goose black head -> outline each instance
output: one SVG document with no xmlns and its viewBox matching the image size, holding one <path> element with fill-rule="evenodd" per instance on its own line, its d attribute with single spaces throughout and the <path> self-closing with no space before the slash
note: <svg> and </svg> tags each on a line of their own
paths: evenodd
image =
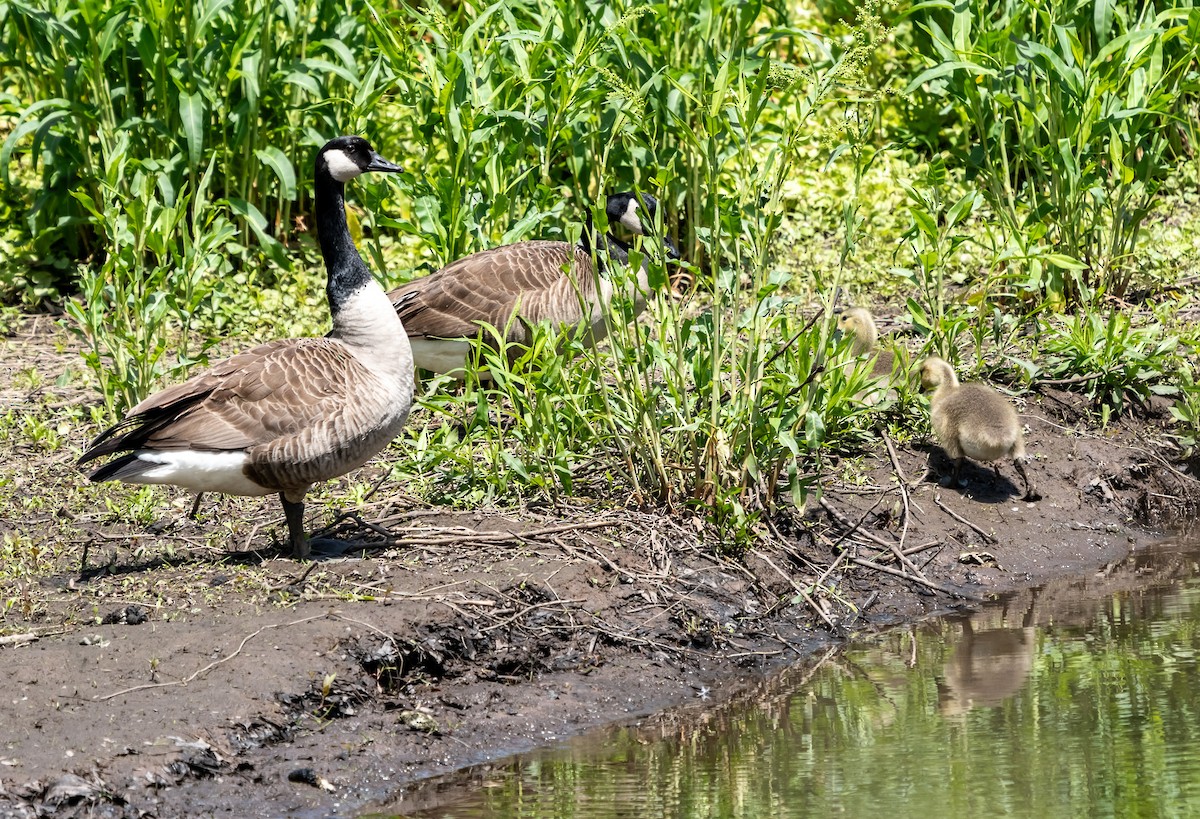
<svg viewBox="0 0 1200 819">
<path fill-rule="evenodd" d="M 651 194 L 627 192 L 608 195 L 606 206 L 606 214 L 610 224 L 619 223 L 638 235 L 654 235 L 654 226 L 656 213 L 658 206 L 657 200 Z M 668 257 L 674 261 L 680 258 L 677 249 L 668 237 L 664 236 L 663 241 Z"/>
<path fill-rule="evenodd" d="M 367 140 L 359 136 L 348 135 L 334 138 L 327 143 L 318 154 L 316 164 L 318 175 L 323 171 L 335 180 L 344 183 L 366 172 L 380 172 L 395 173 L 403 170 L 400 166 L 385 159 L 375 151 Z"/>
</svg>

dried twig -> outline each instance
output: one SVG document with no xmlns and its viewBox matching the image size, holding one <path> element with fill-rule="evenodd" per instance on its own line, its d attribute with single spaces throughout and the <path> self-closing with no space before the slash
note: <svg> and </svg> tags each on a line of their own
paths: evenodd
<svg viewBox="0 0 1200 819">
<path fill-rule="evenodd" d="M 32 632 L 27 633 L 13 634 L 0 637 L 0 646 L 17 646 L 26 644 L 38 640 L 40 635 Z"/>
<path fill-rule="evenodd" d="M 566 604 L 578 604 L 586 601 L 581 598 L 577 599 L 569 599 L 565 600 L 559 599 L 552 600 L 530 605 L 500 621 L 480 629 L 481 632 L 486 632 L 501 628 L 506 625 L 523 617 L 532 611 L 541 608 L 558 605 L 564 606 L 564 611 Z"/>
<path fill-rule="evenodd" d="M 836 545 L 857 531 L 882 500 L 882 495 L 875 503 L 857 522 L 852 524 L 842 513 L 835 508 L 822 496 L 819 501 L 820 505 L 836 520 L 844 527 L 844 532 L 833 545 Z M 892 544 L 868 531 L 862 529 L 861 533 L 863 537 L 885 548 L 891 548 Z"/>
<path fill-rule="evenodd" d="M 464 528 L 463 534 L 439 536 L 404 538 L 389 540 L 381 544 L 363 544 L 367 546 L 384 546 L 388 547 L 409 546 L 461 545 L 467 542 L 483 544 L 496 544 L 543 537 L 564 532 L 606 528 L 617 524 L 615 518 L 595 521 L 587 521 L 551 526 L 525 532 L 480 532 Z"/>
<path fill-rule="evenodd" d="M 858 565 L 926 586 L 931 589 L 953 596 L 977 602 L 981 602 L 983 598 L 961 589 L 945 584 L 912 575 L 902 571 L 858 557 L 851 557 L 850 560 Z"/>
<path fill-rule="evenodd" d="M 952 517 L 961 523 L 969 527 L 981 536 L 987 542 L 993 543 L 997 542 L 996 538 L 974 523 L 968 520 L 945 505 L 941 500 L 939 495 L 935 494 L 934 501 L 936 505 Z"/>
<path fill-rule="evenodd" d="M 797 594 L 801 596 L 809 606 L 826 624 L 834 633 L 838 633 L 838 628 L 811 596 L 790 576 L 781 569 L 766 555 L 756 549 L 751 549 L 750 553 L 762 560 L 769 566 L 795 590 Z"/>
<path fill-rule="evenodd" d="M 123 689 L 106 695 L 93 697 L 94 701 L 106 701 L 127 694 L 142 690 L 186 685 L 210 670 L 236 657 L 250 640 L 267 630 L 283 627 L 289 627 L 324 618 L 329 615 L 321 614 L 281 624 L 270 624 L 262 627 L 248 635 L 240 642 L 237 648 L 227 655 L 202 667 L 186 677 L 176 681 L 169 682 L 144 684 Z"/>
<path fill-rule="evenodd" d="M 1031 387 L 1036 386 L 1060 386 L 1078 384 L 1098 379 L 1103 375 L 1100 373 L 1090 373 L 1069 378 L 1059 379 L 1036 379 L 1031 382 Z"/>
</svg>

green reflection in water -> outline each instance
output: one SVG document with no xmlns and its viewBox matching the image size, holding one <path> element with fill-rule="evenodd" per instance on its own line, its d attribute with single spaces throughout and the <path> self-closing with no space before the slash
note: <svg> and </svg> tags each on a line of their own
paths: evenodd
<svg viewBox="0 0 1200 819">
<path fill-rule="evenodd" d="M 729 817 L 810 816 L 964 817 L 1006 815 L 1047 817 L 1200 816 L 1200 686 L 1196 661 L 1200 592 L 1194 553 L 1175 547 L 1137 555 L 1086 583 L 1066 582 L 1015 596 L 966 618 L 937 620 L 853 644 L 805 668 L 789 669 L 750 695 L 710 711 L 685 710 L 452 779 L 424 783 L 391 808 L 413 816 L 553 818 L 631 816 Z"/>
</svg>

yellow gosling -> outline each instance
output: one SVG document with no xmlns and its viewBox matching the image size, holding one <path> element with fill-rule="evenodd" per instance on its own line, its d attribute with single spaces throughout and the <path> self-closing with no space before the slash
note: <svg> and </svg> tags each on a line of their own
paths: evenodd
<svg viewBox="0 0 1200 819">
<path fill-rule="evenodd" d="M 1011 403 L 995 390 L 982 384 L 972 383 L 960 385 L 951 366 L 941 358 L 931 357 L 923 362 L 920 371 L 921 389 L 934 390 L 930 400 L 932 426 L 942 447 L 954 462 L 953 480 L 957 482 L 964 459 L 968 457 L 980 462 L 991 462 L 1010 457 L 1025 486 L 1024 500 L 1033 501 L 1040 498 L 1027 476 L 1024 466 L 1025 453 L 1022 430 L 1017 414 Z"/>
<path fill-rule="evenodd" d="M 854 339 L 850 354 L 856 358 L 865 354 L 872 355 L 870 378 L 875 381 L 890 381 L 893 374 L 895 354 L 891 349 L 878 349 L 878 331 L 873 317 L 869 310 L 859 307 L 851 307 L 841 312 L 838 319 L 838 329 L 843 333 L 851 335 Z M 877 388 L 873 387 L 857 393 L 857 397 L 867 403 L 872 405 L 878 402 L 883 395 Z"/>
</svg>

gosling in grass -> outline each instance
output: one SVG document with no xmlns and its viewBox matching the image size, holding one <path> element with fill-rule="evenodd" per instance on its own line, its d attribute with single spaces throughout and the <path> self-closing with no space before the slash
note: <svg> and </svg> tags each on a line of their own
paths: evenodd
<svg viewBox="0 0 1200 819">
<path fill-rule="evenodd" d="M 840 332 L 851 335 L 854 339 L 851 349 L 851 355 L 856 358 L 866 354 L 873 356 L 870 377 L 872 381 L 890 381 L 892 374 L 896 355 L 891 349 L 878 349 L 878 332 L 873 316 L 869 310 L 861 307 L 851 307 L 841 312 L 838 319 L 838 328 Z M 874 386 L 856 394 L 858 398 L 869 404 L 875 404 L 880 400 L 881 394 Z"/>
<path fill-rule="evenodd" d="M 992 462 L 1002 458 L 1011 458 L 1025 485 L 1024 500 L 1033 501 L 1040 498 L 1027 476 L 1024 466 L 1025 453 L 1022 430 L 1016 411 L 1009 401 L 994 389 L 978 383 L 960 385 L 952 367 L 940 357 L 930 357 L 923 362 L 920 371 L 921 389 L 933 391 L 930 401 L 932 425 L 940 444 L 955 464 L 952 479 L 957 482 L 964 459 L 968 457 L 981 462 Z"/>
</svg>

